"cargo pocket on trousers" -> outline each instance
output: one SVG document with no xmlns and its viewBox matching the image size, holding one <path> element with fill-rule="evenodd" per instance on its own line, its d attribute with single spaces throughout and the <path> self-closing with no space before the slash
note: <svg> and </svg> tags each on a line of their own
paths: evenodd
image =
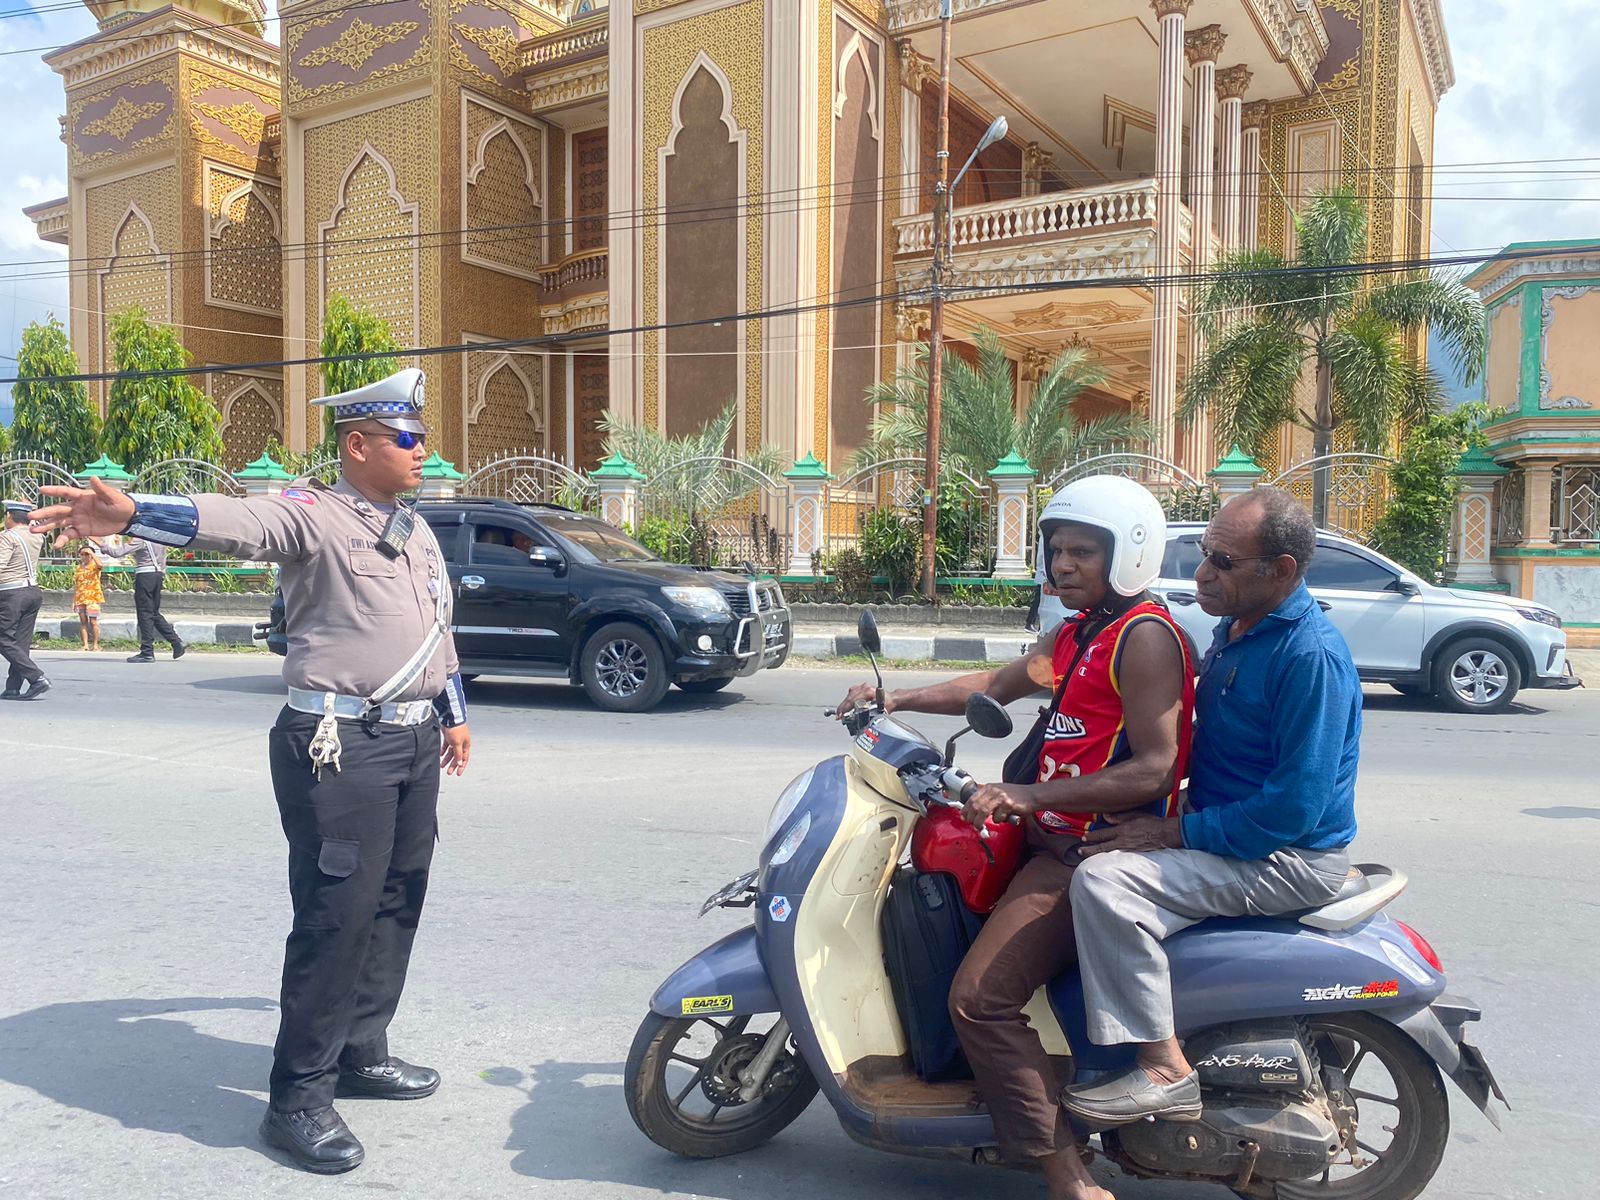
<svg viewBox="0 0 1600 1200">
<path fill-rule="evenodd" d="M 323 839 L 318 856 L 318 868 L 322 873 L 337 878 L 346 878 L 355 872 L 360 862 L 360 845 L 359 841 Z"/>
</svg>

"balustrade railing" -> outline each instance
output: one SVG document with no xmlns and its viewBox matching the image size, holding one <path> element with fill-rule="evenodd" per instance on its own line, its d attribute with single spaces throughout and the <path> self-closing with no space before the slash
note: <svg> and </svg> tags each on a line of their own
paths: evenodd
<svg viewBox="0 0 1600 1200">
<path fill-rule="evenodd" d="M 520 57 L 520 71 L 525 74 L 541 71 L 566 62 L 593 57 L 605 52 L 609 43 L 609 24 L 602 21 L 588 28 L 559 32 L 533 42 L 524 48 Z"/>
<path fill-rule="evenodd" d="M 1154 224 L 1156 212 L 1156 188 L 1153 179 L 993 202 L 955 209 L 949 218 L 952 249 L 1025 239 L 1047 239 L 1077 232 L 1094 231 L 1114 226 Z M 897 255 L 931 254 L 933 245 L 932 213 L 904 217 L 895 222 L 896 250 Z"/>
</svg>

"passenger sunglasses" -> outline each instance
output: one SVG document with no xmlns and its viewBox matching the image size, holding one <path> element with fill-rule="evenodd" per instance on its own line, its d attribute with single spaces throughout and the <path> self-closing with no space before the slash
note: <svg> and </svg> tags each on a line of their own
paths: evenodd
<svg viewBox="0 0 1600 1200">
<path fill-rule="evenodd" d="M 1233 570 L 1236 564 L 1244 562 L 1269 560 L 1278 557 L 1274 555 L 1242 556 L 1234 556 L 1227 553 L 1209 549 L 1202 543 L 1199 548 L 1203 558 L 1219 571 L 1226 572 Z"/>
<path fill-rule="evenodd" d="M 409 451 L 426 444 L 427 433 L 418 434 L 407 431 L 399 431 L 391 433 L 381 433 L 375 432 L 368 434 L 368 436 L 392 439 L 400 451 Z"/>
</svg>

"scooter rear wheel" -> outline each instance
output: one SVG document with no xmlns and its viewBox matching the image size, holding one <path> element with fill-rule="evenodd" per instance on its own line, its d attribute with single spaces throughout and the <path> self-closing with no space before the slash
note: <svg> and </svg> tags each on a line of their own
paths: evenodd
<svg viewBox="0 0 1600 1200">
<path fill-rule="evenodd" d="M 740 1153 L 766 1142 L 798 1118 L 818 1092 L 818 1084 L 806 1064 L 789 1046 L 778 1058 L 760 1095 L 748 1102 L 739 1099 L 738 1070 L 752 1061 L 766 1039 L 762 1032 L 751 1032 L 752 1016 L 734 1016 L 721 1023 L 708 1018 L 672 1018 L 650 1013 L 641 1024 L 628 1054 L 624 1085 L 629 1111 L 638 1128 L 658 1146 L 688 1158 L 714 1158 Z"/>
<path fill-rule="evenodd" d="M 1355 1143 L 1364 1164 L 1355 1165 L 1347 1152 L 1319 1179 L 1277 1184 L 1278 1200 L 1412 1200 L 1423 1192 L 1441 1163 L 1449 1134 L 1449 1105 L 1443 1082 L 1435 1063 L 1400 1029 L 1376 1016 L 1352 1012 L 1313 1017 L 1306 1022 L 1324 1067 L 1339 1067 L 1345 1074 L 1344 1102 L 1355 1105 L 1356 1114 Z"/>
</svg>

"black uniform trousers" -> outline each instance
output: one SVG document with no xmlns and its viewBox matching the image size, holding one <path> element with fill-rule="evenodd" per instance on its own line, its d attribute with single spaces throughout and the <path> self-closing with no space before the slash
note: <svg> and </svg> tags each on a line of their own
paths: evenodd
<svg viewBox="0 0 1600 1200">
<path fill-rule="evenodd" d="M 155 642 L 158 636 L 175 647 L 180 641 L 173 628 L 160 611 L 161 595 L 164 584 L 164 576 L 161 572 L 149 571 L 135 575 L 135 608 L 140 640 L 140 652 L 148 656 L 153 655 Z"/>
<path fill-rule="evenodd" d="M 388 1057 L 386 1030 L 398 1006 L 425 895 L 435 838 L 441 737 L 436 722 L 410 727 L 339 720 L 343 769 L 324 768 L 320 782 L 312 773 L 309 746 L 320 718 L 285 707 L 269 736 L 270 766 L 282 826 L 289 845 L 288 878 L 295 920 L 286 944 L 281 993 L 281 1018 L 270 1081 L 271 1107 L 285 1112 L 331 1104 L 340 1068 L 371 1066 Z"/>
<path fill-rule="evenodd" d="M 18 692 L 23 681 L 33 684 L 44 678 L 44 674 L 34 661 L 31 654 L 37 619 L 42 601 L 42 591 L 37 587 L 25 587 L 0 592 L 0 655 L 8 664 L 5 691 Z"/>
</svg>

